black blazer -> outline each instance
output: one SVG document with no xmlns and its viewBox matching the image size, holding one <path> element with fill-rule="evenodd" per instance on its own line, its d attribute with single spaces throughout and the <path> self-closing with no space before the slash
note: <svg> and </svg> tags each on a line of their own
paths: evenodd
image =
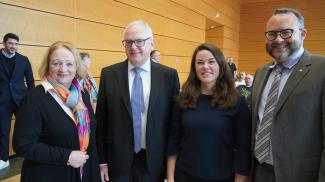
<svg viewBox="0 0 325 182">
<path fill-rule="evenodd" d="M 24 158 L 21 175 L 21 182 L 28 182 L 32 181 L 39 182 L 80 182 L 79 172 L 79 168 L 74 168 L 67 165 L 68 158 L 73 150 L 80 150 L 78 132 L 74 122 L 50 94 L 45 92 L 41 85 L 30 91 L 23 100 L 18 110 L 13 139 L 13 146 L 16 153 Z M 83 182 L 95 182 L 100 181 L 100 176 L 98 159 L 97 154 L 97 146 L 95 141 L 96 123 L 95 117 L 90 102 L 88 92 L 82 92 L 82 99 L 89 111 L 89 116 L 91 120 L 90 128 L 91 128 L 89 145 L 87 151 L 89 158 L 84 166 Z"/>
<path fill-rule="evenodd" d="M 4 56 L 0 51 L 0 103 L 7 103 L 11 101 L 11 95 L 13 99 L 16 104 L 19 105 L 22 98 L 26 95 L 27 91 L 26 84 L 25 86 L 24 78 L 26 78 L 26 81 L 28 89 L 33 88 L 35 87 L 34 83 L 34 79 L 31 65 L 27 57 L 22 55 L 18 53 L 16 53 L 15 58 L 15 65 L 11 78 L 10 77 L 9 71 L 6 65 Z"/>
<path fill-rule="evenodd" d="M 104 68 L 101 73 L 96 114 L 98 123 L 97 136 L 100 163 L 107 163 L 115 174 L 128 174 L 131 170 L 134 155 L 133 146 L 133 126 L 132 115 L 129 92 L 128 71 L 128 61 L 126 61 Z M 151 85 L 146 128 L 147 160 L 149 171 L 160 172 L 164 171 L 166 158 L 165 153 L 167 141 L 168 130 L 170 122 L 174 97 L 179 93 L 179 80 L 176 70 L 151 61 Z"/>
</svg>

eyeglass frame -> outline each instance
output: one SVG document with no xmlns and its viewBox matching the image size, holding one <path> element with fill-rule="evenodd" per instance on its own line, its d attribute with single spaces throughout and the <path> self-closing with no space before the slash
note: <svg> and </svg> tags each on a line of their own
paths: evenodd
<svg viewBox="0 0 325 182">
<path fill-rule="evenodd" d="M 124 40 L 123 39 L 122 44 L 125 48 L 129 48 L 133 46 L 131 45 L 135 44 L 136 47 L 141 47 L 145 45 L 145 42 L 151 38 L 153 37 L 149 37 L 145 39 L 128 40 Z M 127 46 L 127 43 L 129 43 L 129 46 Z"/>
<path fill-rule="evenodd" d="M 275 31 L 269 31 L 265 32 L 265 36 L 267 40 L 272 41 L 276 40 L 279 34 L 281 38 L 285 40 L 288 39 L 290 39 L 292 36 L 294 32 L 294 29 L 282 29 L 283 30 Z M 283 37 L 282 33 L 285 31 L 289 31 L 288 30 L 292 33 L 291 34 L 289 37 Z M 269 33 L 274 33 L 277 35 L 273 38 L 275 39 L 269 39 L 268 36 Z"/>
</svg>

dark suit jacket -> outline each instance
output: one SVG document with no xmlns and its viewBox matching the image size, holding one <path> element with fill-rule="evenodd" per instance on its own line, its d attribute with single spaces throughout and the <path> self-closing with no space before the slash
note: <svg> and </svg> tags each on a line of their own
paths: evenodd
<svg viewBox="0 0 325 182">
<path fill-rule="evenodd" d="M 134 154 L 133 147 L 133 128 L 132 113 L 130 101 L 128 75 L 128 62 L 126 61 L 107 67 L 102 70 L 99 89 L 96 116 L 98 121 L 97 140 L 99 148 L 99 155 L 100 163 L 108 163 L 114 174 L 125 175 L 131 171 Z M 176 70 L 151 61 L 151 80 L 150 97 L 148 109 L 146 131 L 146 145 L 147 163 L 149 171 L 158 174 L 165 169 L 165 153 L 169 128 L 174 97 L 179 93 L 179 80 Z"/>
<path fill-rule="evenodd" d="M 11 78 L 7 67 L 4 58 L 4 56 L 0 51 L 0 103 L 6 103 L 10 102 L 11 98 L 12 97 L 16 105 L 18 106 L 23 97 L 26 95 L 27 91 L 26 84 L 25 86 L 24 78 L 26 78 L 26 81 L 28 89 L 33 88 L 35 87 L 34 82 L 33 74 L 32 70 L 31 65 L 27 57 L 22 55 L 18 53 L 16 53 L 15 57 L 15 65 Z"/>
<path fill-rule="evenodd" d="M 275 111 L 275 116 L 271 133 L 272 148 L 275 174 L 277 182 L 317 182 L 325 181 L 325 70 L 325 57 L 315 56 L 310 55 L 305 51 L 288 79 L 279 98 Z M 252 98 L 252 115 L 253 119 L 252 126 L 252 153 L 254 150 L 254 144 L 260 99 L 265 85 L 270 73 L 269 66 L 273 63 L 270 63 L 257 70 L 254 80 Z"/>
<path fill-rule="evenodd" d="M 78 131 L 74 122 L 50 94 L 46 93 L 42 86 L 38 86 L 31 90 L 23 100 L 18 110 L 13 137 L 13 146 L 16 153 L 24 158 L 21 174 L 21 182 L 28 182 L 32 181 L 39 182 L 80 182 L 79 173 L 79 168 L 75 168 L 66 165 L 70 155 L 73 150 L 80 150 Z M 97 153 L 97 148 L 95 140 L 96 121 L 87 92 L 82 92 L 82 99 L 89 112 L 89 116 L 91 120 L 90 127 L 90 136 L 89 145 L 87 149 L 87 153 L 90 157 L 85 164 L 83 170 L 84 170 L 82 182 L 96 182 L 100 181 L 100 174 Z"/>
</svg>

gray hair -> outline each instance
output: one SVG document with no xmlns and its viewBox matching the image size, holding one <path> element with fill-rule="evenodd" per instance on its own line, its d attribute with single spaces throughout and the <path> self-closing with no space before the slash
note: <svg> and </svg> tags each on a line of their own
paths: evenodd
<svg viewBox="0 0 325 182">
<path fill-rule="evenodd" d="M 146 34 L 153 39 L 153 32 L 149 24 L 144 20 L 136 20 L 127 25 L 124 31 L 123 35 L 124 35 L 126 30 L 131 27 L 136 25 L 141 26 L 146 30 Z"/>
</svg>

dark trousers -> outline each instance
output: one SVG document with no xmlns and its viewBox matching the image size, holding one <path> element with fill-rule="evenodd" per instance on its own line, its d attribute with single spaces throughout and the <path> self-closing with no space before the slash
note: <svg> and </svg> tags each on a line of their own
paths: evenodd
<svg viewBox="0 0 325 182">
<path fill-rule="evenodd" d="M 4 161 L 6 161 L 8 160 L 9 152 L 9 141 L 10 135 L 11 121 L 13 113 L 16 115 L 17 106 L 14 102 L 13 100 L 9 103 L 0 103 L 0 159 Z"/>
<path fill-rule="evenodd" d="M 149 172 L 147 165 L 146 152 L 145 150 L 141 150 L 139 153 L 135 154 L 134 155 L 134 159 L 133 163 L 132 170 L 130 173 L 130 175 L 120 176 L 122 175 L 115 175 L 113 171 L 112 170 L 112 174 L 110 174 L 110 182 L 163 182 L 164 180 L 164 174 L 159 173 L 159 172 L 154 174 L 150 173 Z"/>
<path fill-rule="evenodd" d="M 253 178 L 253 182 L 276 182 L 275 177 L 274 169 L 273 166 L 265 163 L 260 164 L 255 158 L 254 167 Z"/>
<path fill-rule="evenodd" d="M 234 178 L 232 177 L 227 179 L 221 180 L 207 180 L 198 178 L 190 175 L 182 171 L 177 168 L 175 170 L 175 182 L 234 182 Z"/>
</svg>

